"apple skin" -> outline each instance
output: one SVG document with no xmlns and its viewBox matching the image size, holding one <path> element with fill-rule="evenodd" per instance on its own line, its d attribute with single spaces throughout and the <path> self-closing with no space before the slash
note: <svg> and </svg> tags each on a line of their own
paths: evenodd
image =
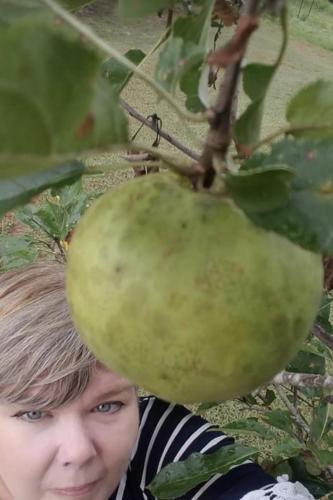
<svg viewBox="0 0 333 500">
<path fill-rule="evenodd" d="M 134 179 L 101 196 L 87 211 L 80 221 L 69 249 L 66 277 L 67 296 L 74 322 L 85 343 L 100 361 L 116 372 L 163 399 L 184 404 L 232 399 L 248 393 L 269 380 L 286 366 L 299 349 L 315 319 L 322 293 L 323 271 L 320 255 L 308 251 L 275 233 L 255 226 L 230 198 L 192 190 L 189 184 L 172 174 L 160 173 Z"/>
</svg>

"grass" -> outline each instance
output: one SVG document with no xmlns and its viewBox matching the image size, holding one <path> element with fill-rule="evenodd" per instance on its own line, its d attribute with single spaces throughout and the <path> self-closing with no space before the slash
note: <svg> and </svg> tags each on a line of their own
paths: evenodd
<svg viewBox="0 0 333 500">
<path fill-rule="evenodd" d="M 333 79 L 333 40 L 330 36 L 331 32 L 330 25 L 333 19 L 333 6 L 326 0 L 317 0 L 309 17 L 305 19 L 304 15 L 308 10 L 310 0 L 305 1 L 301 15 L 297 18 L 297 9 L 299 2 L 293 0 L 290 4 L 290 40 L 288 50 L 284 60 L 269 91 L 266 104 L 266 111 L 262 127 L 262 136 L 268 135 L 285 123 L 284 110 L 289 99 L 304 85 L 320 78 Z M 93 27 L 99 35 L 109 41 L 122 53 L 134 47 L 147 51 L 156 42 L 164 28 L 164 20 L 154 16 L 139 21 L 135 19 L 120 20 L 115 9 L 109 1 L 101 0 L 96 4 L 80 11 L 79 17 Z M 207 132 L 206 125 L 190 124 L 187 129 L 181 126 L 177 117 L 166 103 L 158 101 L 148 86 L 137 78 L 133 78 L 121 96 L 145 116 L 156 112 L 162 117 L 164 129 L 195 150 L 200 151 Z M 265 18 L 260 28 L 253 37 L 247 55 L 247 62 L 254 61 L 269 63 L 275 60 L 281 40 L 281 35 L 278 23 Z M 131 171 L 117 170 L 119 155 L 107 155 L 90 158 L 90 164 L 103 169 L 107 175 L 100 178 L 92 178 L 86 183 L 90 187 L 106 190 L 124 181 L 132 175 Z M 222 426 L 230 421 L 249 416 L 254 416 L 254 412 L 237 401 L 229 401 L 205 412 L 203 416 L 212 422 Z M 241 438 L 243 442 L 256 446 L 262 451 L 262 457 L 268 456 L 273 443 L 251 435 Z M 154 133 L 144 128 L 139 137 L 141 141 L 150 144 L 154 141 Z M 156 57 L 152 57 L 144 64 L 144 69 L 148 74 L 153 74 Z M 170 145 L 162 141 L 160 148 L 166 151 L 175 151 Z M 130 118 L 131 133 L 138 129 L 138 122 Z M 240 111 L 246 108 L 247 102 L 245 96 L 240 97 Z M 226 30 L 223 36 L 225 41 L 231 36 L 231 30 Z M 182 96 L 177 93 L 177 98 L 182 101 Z M 215 99 L 213 90 L 210 98 Z M 191 409 L 195 411 L 197 407 L 192 405 Z"/>
<path fill-rule="evenodd" d="M 314 35 L 311 44 L 303 38 L 310 38 L 309 34 L 317 19 L 328 26 L 331 10 L 333 16 L 333 6 L 326 0 L 321 0 L 329 6 L 322 10 L 315 6 L 308 20 L 298 20 L 295 11 L 298 2 L 289 2 L 291 7 L 290 26 L 292 34 L 286 56 L 269 90 L 266 103 L 266 111 L 262 126 L 262 136 L 265 136 L 285 124 L 284 112 L 287 101 L 304 85 L 320 78 L 333 79 L 333 53 L 314 44 Z M 152 47 L 164 29 L 165 20 L 153 15 L 145 19 L 144 24 L 136 19 L 120 20 L 113 4 L 105 0 L 101 0 L 96 4 L 84 8 L 79 15 L 81 19 L 91 25 L 99 35 L 109 41 L 122 53 L 134 47 L 140 48 L 146 52 Z M 164 102 L 158 102 L 156 97 L 149 87 L 137 78 L 133 78 L 121 96 L 145 116 L 157 112 L 163 119 L 163 128 L 196 151 L 200 151 L 207 132 L 206 124 L 190 124 L 186 130 L 169 105 Z M 266 18 L 252 40 L 247 55 L 247 62 L 258 61 L 269 63 L 275 60 L 281 40 L 280 28 L 276 23 Z M 91 159 L 91 165 L 105 168 L 109 175 L 119 162 L 119 155 L 100 155 Z M 142 142 L 152 144 L 155 135 L 147 129 L 143 129 L 138 138 Z M 156 57 L 151 57 L 145 64 L 143 68 L 146 73 L 153 74 Z M 332 41 L 327 31 L 322 30 L 321 37 L 322 44 L 329 48 Z M 178 152 L 162 140 L 161 150 Z M 244 110 L 248 101 L 243 94 L 240 100 L 240 111 Z M 137 129 L 139 123 L 130 118 L 131 133 Z M 226 28 L 222 40 L 227 41 L 231 35 L 231 30 Z M 296 27 L 302 22 L 308 29 L 302 31 Z M 215 92 L 211 91 L 211 100 L 215 99 Z M 178 93 L 177 98 L 183 102 L 183 97 Z M 300 34 L 305 35 L 300 40 Z M 127 174 L 121 173 L 121 178 Z M 323 3 L 317 0 L 318 5 Z M 297 36 L 293 35 L 296 29 Z M 214 32 L 210 35 L 213 39 Z"/>
<path fill-rule="evenodd" d="M 297 37 L 319 46 L 328 50 L 333 51 L 333 38 L 332 34 L 333 20 L 333 5 L 327 0 L 316 0 L 313 4 L 313 0 L 303 0 L 303 6 L 301 0 L 294 0 L 289 2 L 290 8 L 289 6 L 291 21 L 290 25 L 292 34 Z M 311 10 L 312 3 L 313 5 Z"/>
</svg>

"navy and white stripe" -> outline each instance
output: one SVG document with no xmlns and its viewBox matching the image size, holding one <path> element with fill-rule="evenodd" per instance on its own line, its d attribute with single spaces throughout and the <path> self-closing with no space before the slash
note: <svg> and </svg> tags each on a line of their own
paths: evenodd
<svg viewBox="0 0 333 500">
<path fill-rule="evenodd" d="M 118 487 L 109 500 L 155 500 L 146 487 L 160 470 L 166 465 L 173 462 L 184 460 L 194 452 L 201 452 L 207 454 L 217 451 L 220 447 L 233 443 L 234 439 L 219 431 L 217 426 L 206 421 L 202 417 L 193 414 L 183 406 L 166 402 L 154 396 L 139 398 L 140 420 L 139 432 L 128 469 Z M 267 474 L 257 465 L 248 460 L 242 464 L 234 467 L 226 474 L 216 474 L 205 483 L 199 485 L 186 494 L 179 498 L 179 500 L 239 500 L 247 493 L 275 483 L 275 479 Z"/>
</svg>

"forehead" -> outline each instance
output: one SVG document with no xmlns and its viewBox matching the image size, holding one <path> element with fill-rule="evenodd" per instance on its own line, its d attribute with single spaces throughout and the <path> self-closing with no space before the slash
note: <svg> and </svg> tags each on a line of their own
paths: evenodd
<svg viewBox="0 0 333 500">
<path fill-rule="evenodd" d="M 54 398 L 54 393 L 40 392 L 40 387 L 28 388 L 26 395 L 29 401 L 18 401 L 14 403 L 0 402 L 0 413 L 5 412 L 12 411 L 13 407 L 34 409 L 45 410 L 54 410 L 67 407 L 72 408 L 89 406 L 103 399 L 113 399 L 118 397 L 136 398 L 136 393 L 135 386 L 127 379 L 117 374 L 106 367 L 98 365 L 92 370 L 88 384 L 82 393 L 76 397 L 71 398 L 58 404 Z M 54 386 L 52 390 L 58 390 Z"/>
<path fill-rule="evenodd" d="M 126 390 L 134 389 L 134 384 L 127 379 L 107 368 L 103 367 L 96 367 L 93 371 L 88 385 L 84 393 L 96 395 L 99 393 L 107 391 L 120 392 Z"/>
</svg>

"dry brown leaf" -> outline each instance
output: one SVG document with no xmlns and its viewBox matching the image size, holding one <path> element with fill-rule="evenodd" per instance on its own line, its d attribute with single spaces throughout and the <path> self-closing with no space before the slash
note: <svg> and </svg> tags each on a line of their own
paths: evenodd
<svg viewBox="0 0 333 500">
<path fill-rule="evenodd" d="M 213 16 L 218 18 L 223 21 L 224 26 L 230 26 L 238 21 L 239 17 L 239 13 L 237 7 L 233 6 L 231 2 L 227 0 L 215 0 L 215 4 L 213 12 Z"/>
</svg>

